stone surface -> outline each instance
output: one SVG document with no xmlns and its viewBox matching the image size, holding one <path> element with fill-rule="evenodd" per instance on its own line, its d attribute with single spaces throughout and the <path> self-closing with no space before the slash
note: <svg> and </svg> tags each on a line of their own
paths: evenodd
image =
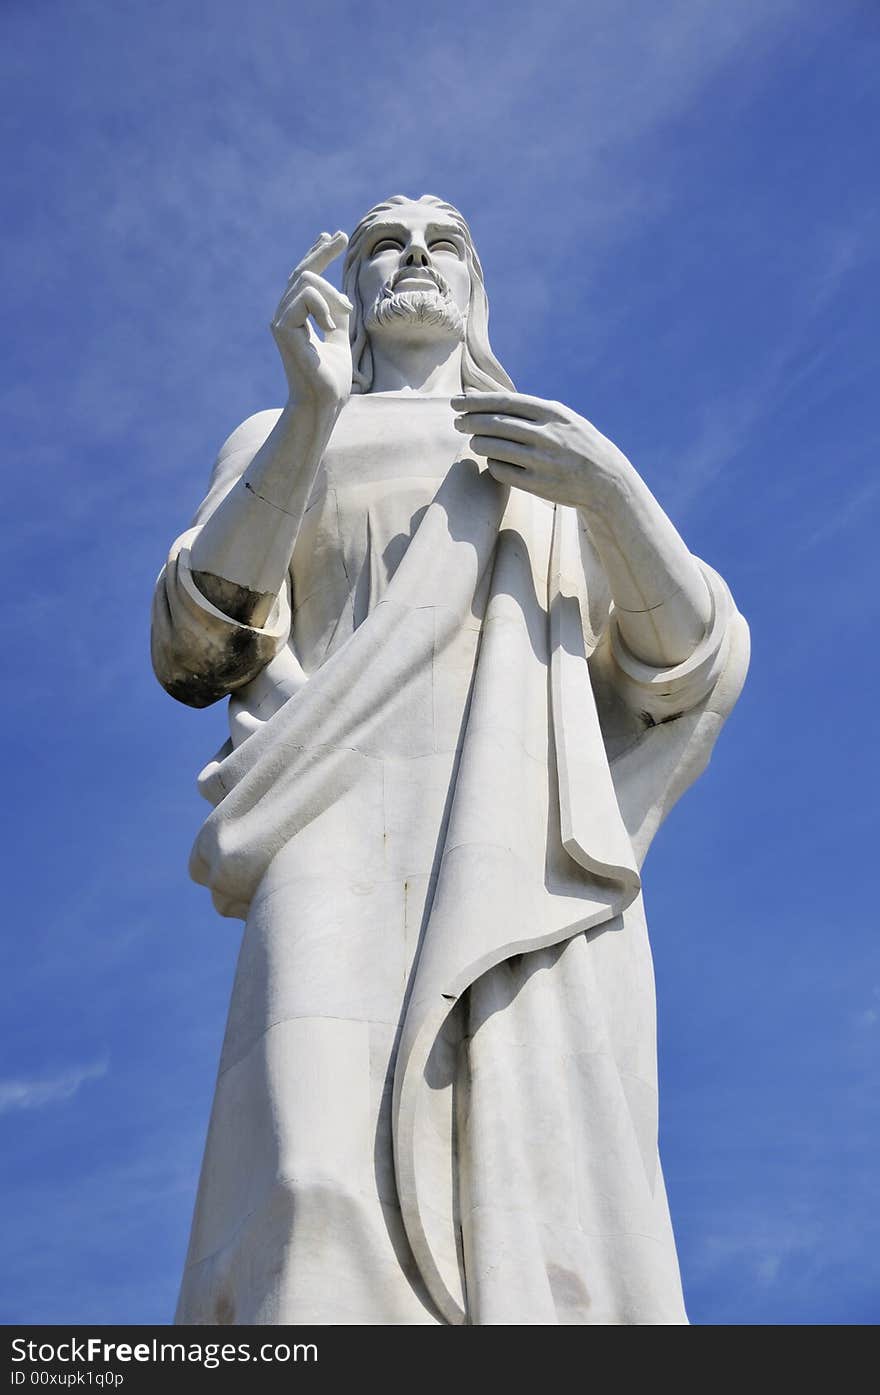
<svg viewBox="0 0 880 1395">
<path fill-rule="evenodd" d="M 192 1323 L 686 1323 L 658 1153 L 654 986 L 638 870 L 659 822 L 703 768 L 746 674 L 749 635 L 722 579 L 692 555 L 629 461 L 581 415 L 560 404 L 518 394 L 489 346 L 483 273 L 461 214 L 430 197 L 378 204 L 351 236 L 341 295 L 323 275 L 348 239 L 323 234 L 292 275 L 272 325 L 290 388 L 285 408 L 251 416 L 226 442 L 194 524 L 176 541 L 156 586 L 153 663 L 169 693 L 197 707 L 229 695 L 230 739 L 199 777 L 213 807 L 192 851 L 191 870 L 224 914 L 246 920 L 177 1316 Z"/>
</svg>

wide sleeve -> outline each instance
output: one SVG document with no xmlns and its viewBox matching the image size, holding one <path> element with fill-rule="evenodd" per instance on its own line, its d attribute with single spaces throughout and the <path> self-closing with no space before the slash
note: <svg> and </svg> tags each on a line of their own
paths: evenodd
<svg viewBox="0 0 880 1395">
<path fill-rule="evenodd" d="M 711 599 L 712 613 L 704 638 L 685 661 L 670 667 L 656 667 L 641 660 L 629 650 L 621 632 L 613 602 L 609 608 L 605 672 L 629 708 L 648 726 L 670 721 L 693 709 L 711 692 L 724 668 L 730 648 L 732 626 L 736 610 L 727 585 L 719 575 L 699 559 L 694 559 L 703 573 Z"/>
<path fill-rule="evenodd" d="M 652 667 L 637 659 L 625 646 L 610 606 L 608 625 L 590 661 L 591 678 L 600 716 L 617 802 L 638 866 L 642 862 L 662 821 L 707 766 L 718 736 L 741 691 L 748 668 L 750 650 L 749 629 L 722 578 L 698 558 L 713 601 L 713 614 L 703 641 L 684 663 L 668 668 Z"/>
<path fill-rule="evenodd" d="M 685 662 L 666 668 L 647 665 L 628 650 L 618 627 L 606 577 L 592 539 L 572 510 L 558 508 L 555 531 L 551 614 L 557 614 L 554 665 L 558 671 L 555 705 L 562 811 L 565 815 L 565 798 L 589 808 L 596 799 L 598 760 L 576 759 L 580 745 L 592 750 L 591 723 L 597 719 L 603 758 L 613 786 L 615 800 L 636 866 L 641 866 L 657 828 L 681 796 L 706 767 L 719 734 L 742 689 L 749 663 L 749 630 L 721 576 L 697 558 L 712 597 L 712 615 L 703 640 Z M 588 671 L 595 716 L 591 712 L 578 674 L 581 666 Z"/>
<path fill-rule="evenodd" d="M 259 627 L 242 623 L 221 610 L 204 596 L 194 579 L 190 559 L 190 549 L 202 526 L 236 483 L 275 424 L 279 413 L 268 410 L 248 419 L 226 442 L 215 465 L 208 494 L 196 513 L 192 526 L 175 540 L 157 580 L 152 607 L 151 651 L 154 670 L 162 686 L 176 699 L 198 709 L 209 705 L 253 680 L 288 642 L 291 619 L 289 578 L 280 592 L 264 625 Z"/>
</svg>

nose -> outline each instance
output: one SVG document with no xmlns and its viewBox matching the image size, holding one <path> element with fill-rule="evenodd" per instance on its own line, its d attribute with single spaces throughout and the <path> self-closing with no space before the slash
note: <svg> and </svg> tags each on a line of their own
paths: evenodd
<svg viewBox="0 0 880 1395">
<path fill-rule="evenodd" d="M 402 258 L 403 265 L 418 268 L 423 268 L 431 265 L 431 260 L 426 244 L 420 240 L 411 241 Z"/>
</svg>

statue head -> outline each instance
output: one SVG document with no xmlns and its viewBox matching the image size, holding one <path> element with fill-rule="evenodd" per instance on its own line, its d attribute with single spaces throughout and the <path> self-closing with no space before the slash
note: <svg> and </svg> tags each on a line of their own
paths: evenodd
<svg viewBox="0 0 880 1395">
<path fill-rule="evenodd" d="M 343 275 L 343 289 L 355 308 L 350 321 L 353 369 L 353 392 L 369 392 L 374 378 L 370 334 L 443 335 L 462 342 L 461 375 L 463 389 L 511 389 L 514 385 L 492 352 L 488 335 L 488 304 L 480 262 L 469 229 L 461 213 L 451 205 L 429 194 L 416 200 L 398 194 L 373 207 L 358 224 L 349 241 Z"/>
</svg>

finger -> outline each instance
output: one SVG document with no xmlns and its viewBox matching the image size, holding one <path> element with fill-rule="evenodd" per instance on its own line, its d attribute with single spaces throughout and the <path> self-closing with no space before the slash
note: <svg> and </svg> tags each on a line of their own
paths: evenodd
<svg viewBox="0 0 880 1395">
<path fill-rule="evenodd" d="M 526 473 L 521 467 L 491 457 L 487 462 L 488 473 L 499 483 L 521 488 L 525 487 Z"/>
<path fill-rule="evenodd" d="M 301 275 L 284 294 L 279 303 L 278 314 L 283 313 L 308 291 L 329 311 L 335 323 L 335 317 L 331 304 L 331 296 L 327 295 L 327 291 L 331 292 L 333 297 L 338 297 L 338 292 L 327 282 L 323 282 L 318 276 L 307 281 Z"/>
<path fill-rule="evenodd" d="M 320 294 L 329 307 L 336 320 L 345 319 L 353 312 L 353 305 L 347 296 L 322 277 L 311 271 L 306 270 L 299 275 L 298 282 L 311 287 Z"/>
<path fill-rule="evenodd" d="M 452 406 L 455 411 L 465 414 L 472 412 L 481 413 L 498 413 L 515 416 L 535 421 L 561 418 L 564 411 L 558 403 L 513 392 L 500 391 L 481 393 L 476 392 L 458 395 L 452 398 Z"/>
<path fill-rule="evenodd" d="M 276 324 L 280 329 L 287 326 L 300 327 L 304 325 L 310 313 L 320 328 L 326 332 L 332 332 L 336 327 L 326 302 L 320 294 L 311 287 L 305 286 L 276 317 Z"/>
<path fill-rule="evenodd" d="M 550 503 L 555 503 L 556 499 L 552 490 L 546 488 L 540 477 L 536 477 L 531 471 L 490 457 L 487 463 L 487 471 L 498 483 L 515 487 Z"/>
<path fill-rule="evenodd" d="M 495 413 L 471 412 L 459 416 L 454 419 L 454 425 L 459 431 L 471 435 L 475 434 L 500 436 L 506 440 L 530 444 L 536 444 L 541 435 L 541 427 L 523 418 L 510 417 Z"/>
<path fill-rule="evenodd" d="M 320 300 L 329 311 L 329 306 L 326 299 L 316 287 L 311 287 L 300 278 L 283 294 L 276 311 L 276 321 L 287 317 L 292 307 L 302 300 L 304 293 L 308 290 Z"/>
<path fill-rule="evenodd" d="M 529 445 L 510 441 L 499 437 L 477 435 L 472 438 L 470 445 L 475 454 L 502 461 L 523 468 L 532 468 L 537 464 L 535 448 Z"/>
<path fill-rule="evenodd" d="M 319 249 L 325 244 L 329 237 L 329 234 L 322 232 L 303 257 L 294 267 L 288 276 L 288 288 L 301 273 L 303 269 L 308 269 L 310 264 L 310 260 Z"/>
<path fill-rule="evenodd" d="M 295 289 L 291 293 L 284 296 L 278 306 L 272 321 L 274 327 L 280 329 L 300 327 L 306 323 L 309 313 L 309 308 L 302 289 Z"/>
<path fill-rule="evenodd" d="M 341 230 L 332 235 L 323 233 L 317 241 L 297 265 L 291 275 L 291 280 L 297 275 L 307 270 L 320 274 L 344 249 L 348 243 L 348 236 Z"/>
</svg>

